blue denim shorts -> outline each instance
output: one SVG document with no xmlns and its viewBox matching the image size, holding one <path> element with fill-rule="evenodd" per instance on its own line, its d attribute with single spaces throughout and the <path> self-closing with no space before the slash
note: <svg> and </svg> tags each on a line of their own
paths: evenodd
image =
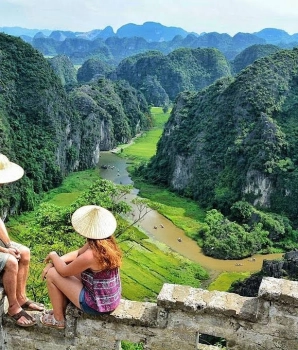
<svg viewBox="0 0 298 350">
<path fill-rule="evenodd" d="M 79 296 L 79 301 L 82 311 L 86 313 L 86 314 L 93 315 L 97 315 L 108 314 L 106 313 L 100 312 L 90 307 L 86 304 L 85 297 L 85 290 L 83 287 L 82 289 Z"/>
</svg>

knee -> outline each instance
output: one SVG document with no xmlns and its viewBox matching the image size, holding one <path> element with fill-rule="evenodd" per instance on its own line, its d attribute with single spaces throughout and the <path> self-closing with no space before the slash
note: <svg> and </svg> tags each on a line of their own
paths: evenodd
<svg viewBox="0 0 298 350">
<path fill-rule="evenodd" d="M 30 259 L 30 250 L 29 248 L 24 246 L 20 249 L 21 261 L 26 264 L 27 262 L 29 265 Z"/>
<path fill-rule="evenodd" d="M 55 268 L 56 267 L 51 267 L 48 271 L 46 277 L 47 282 L 52 282 L 56 279 L 55 278 L 57 275 L 58 274 Z"/>
<path fill-rule="evenodd" d="M 17 274 L 18 272 L 18 261 L 15 257 L 11 255 L 8 259 L 5 265 L 4 270 L 6 272 L 10 274 Z"/>
</svg>

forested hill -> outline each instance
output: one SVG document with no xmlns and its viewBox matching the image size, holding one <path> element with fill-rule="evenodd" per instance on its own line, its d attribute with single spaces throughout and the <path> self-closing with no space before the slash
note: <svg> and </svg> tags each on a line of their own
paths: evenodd
<svg viewBox="0 0 298 350">
<path fill-rule="evenodd" d="M 277 46 L 270 44 L 266 44 L 268 45 L 253 45 L 247 48 L 237 55 L 233 61 L 232 60 L 231 64 L 233 68 L 233 73 L 238 73 L 243 69 L 254 62 L 256 60 L 262 57 L 265 57 L 271 54 L 275 53 L 281 49 Z"/>
<path fill-rule="evenodd" d="M 194 198 L 207 207 L 217 208 L 228 214 L 230 208 L 236 201 L 244 200 L 258 207 L 278 213 L 284 213 L 297 224 L 298 206 L 298 137 L 298 49 L 283 50 L 264 58 L 259 59 L 234 78 L 223 78 L 201 92 L 186 92 L 179 95 L 158 146 L 157 153 L 145 173 L 152 181 L 163 183 L 178 191 Z"/>
<path fill-rule="evenodd" d="M 85 33 L 62 31 L 54 31 L 50 35 L 46 32 L 42 33 L 37 33 L 33 36 L 24 35 L 22 38 L 31 44 L 45 55 L 67 55 L 74 64 L 81 64 L 88 59 L 96 57 L 101 59 L 111 64 L 117 64 L 124 58 L 151 50 L 157 50 L 165 54 L 167 54 L 179 48 L 216 48 L 222 52 L 229 60 L 233 60 L 241 51 L 250 46 L 258 44 L 271 44 L 279 46 L 281 48 L 292 48 L 297 46 L 298 34 L 290 35 L 283 30 L 271 28 L 267 28 L 255 33 L 236 33 L 233 37 L 226 33 L 209 32 L 200 34 L 187 32 L 181 28 L 169 27 L 164 26 L 158 23 L 148 22 L 142 25 L 128 24 L 118 29 L 115 34 L 110 26 L 102 30 L 95 30 Z M 1 30 L 9 31 L 9 27 Z M 16 33 L 12 27 L 11 32 Z M 18 29 L 17 33 L 22 33 Z"/>
<path fill-rule="evenodd" d="M 2 207 L 8 204 L 15 209 L 20 206 L 24 208 L 32 207 L 35 198 L 34 194 L 52 187 L 58 184 L 66 173 L 74 168 L 69 162 L 67 154 L 69 141 L 78 137 L 78 130 L 75 126 L 79 123 L 78 118 L 59 80 L 44 57 L 29 45 L 24 43 L 21 39 L 1 34 L 0 39 L 0 82 L 1 86 L 0 103 L 0 128 L 1 132 L 0 151 L 24 167 L 26 174 L 22 180 L 11 186 L 6 186 L 1 191 L 9 191 L 15 186 L 20 187 L 16 193 L 6 193 L 1 195 Z"/>
<path fill-rule="evenodd" d="M 113 77 L 117 79 L 123 79 L 129 82 L 133 86 L 143 92 L 148 102 L 154 105 L 165 105 L 166 98 L 173 101 L 179 92 L 187 90 L 199 90 L 209 85 L 220 78 L 231 75 L 230 65 L 226 58 L 219 50 L 211 48 L 199 49 L 193 49 L 183 48 L 174 51 L 167 55 L 165 55 L 157 51 L 152 51 L 142 54 L 137 55 L 124 59 L 117 67 Z"/>
<path fill-rule="evenodd" d="M 80 38 L 67 37 L 61 41 L 51 37 L 45 37 L 42 35 L 38 35 L 28 42 L 46 56 L 67 55 L 74 64 L 81 64 L 88 59 L 96 57 L 108 63 L 117 65 L 120 61 L 127 57 L 148 51 L 155 50 L 167 54 L 179 48 L 217 48 L 230 60 L 234 59 L 236 55 L 249 46 L 256 44 L 266 44 L 265 40 L 252 34 L 244 33 L 239 33 L 232 37 L 227 34 L 211 33 L 207 33 L 200 36 L 190 34 L 185 37 L 178 35 L 169 41 L 155 42 L 149 42 L 144 38 L 140 36 L 128 37 L 122 37 L 114 36 L 103 39 L 99 37 L 89 40 L 79 37 Z M 293 43 L 292 46 L 297 43 Z"/>
<path fill-rule="evenodd" d="M 25 170 L 25 176 L 16 183 L 1 187 L 0 214 L 10 210 L 31 209 L 36 201 L 36 194 L 49 189 L 61 183 L 64 176 L 73 170 L 89 168 L 97 164 L 102 146 L 115 147 L 118 142 L 129 141 L 136 133 L 150 125 L 151 121 L 149 109 L 144 97 L 127 83 L 113 83 L 103 79 L 96 83 L 82 87 L 67 93 L 48 61 L 36 50 L 18 38 L 0 34 L 0 151 L 21 165 Z"/>
</svg>

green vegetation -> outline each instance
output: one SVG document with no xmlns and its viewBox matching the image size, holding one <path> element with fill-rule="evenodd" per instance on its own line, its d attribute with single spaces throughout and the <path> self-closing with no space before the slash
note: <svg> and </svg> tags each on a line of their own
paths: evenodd
<svg viewBox="0 0 298 350">
<path fill-rule="evenodd" d="M 149 199 L 151 204 L 183 230 L 203 247 L 205 253 L 216 257 L 237 259 L 259 252 L 273 252 L 297 248 L 298 205 L 296 199 L 298 192 L 298 149 L 297 134 L 298 50 L 283 50 L 258 60 L 244 69 L 234 79 L 230 75 L 230 68 L 225 58 L 217 49 L 178 49 L 167 55 L 155 51 L 128 58 L 118 66 L 116 76 L 126 78 L 140 90 L 135 89 L 126 81 L 113 81 L 101 78 L 91 83 L 71 88 L 74 76 L 68 61 L 60 57 L 51 61 L 60 79 L 55 75 L 49 62 L 22 40 L 0 34 L 1 54 L 0 72 L 2 91 L 0 98 L 0 150 L 26 169 L 26 175 L 18 182 L 1 188 L 1 210 L 12 209 L 19 213 L 35 208 L 39 211 L 45 208 L 53 215 L 49 223 L 58 228 L 65 213 L 55 209 L 58 205 L 70 209 L 90 187 L 88 201 L 92 200 L 93 181 L 99 174 L 84 171 L 84 177 L 73 175 L 56 191 L 43 197 L 43 203 L 39 208 L 40 194 L 58 186 L 69 172 L 93 168 L 99 149 L 110 149 L 128 143 L 135 135 L 143 134 L 129 147 L 122 147 L 121 155 L 129 158 L 131 172 L 142 197 Z M 144 243 L 143 233 L 133 232 L 133 249 L 126 239 L 120 242 L 126 255 L 128 251 L 127 265 L 133 266 L 135 260 L 133 253 L 142 250 L 152 252 L 153 248 Z M 136 292 L 138 298 L 154 297 L 155 290 L 164 276 L 159 260 L 150 263 L 160 268 L 159 277 L 148 276 L 153 292 L 144 289 Z M 144 93 L 164 98 L 160 108 L 153 108 L 155 124 L 152 130 L 153 120 Z M 170 116 L 167 95 L 173 98 L 180 90 L 188 90 L 178 95 Z M 110 72 L 109 67 L 90 61 L 91 68 Z M 226 76 L 199 92 L 193 91 L 214 82 L 219 76 Z M 31 214 L 26 219 L 34 225 L 41 225 Z M 112 207 L 123 215 L 128 208 Z M 129 281 L 133 276 L 123 271 L 124 280 Z M 144 283 L 141 272 L 138 277 L 139 286 Z M 13 235 L 21 240 L 23 236 L 14 230 Z M 151 260 L 142 254 L 141 263 Z M 153 67 L 154 75 L 149 72 L 148 63 Z M 20 230 L 27 228 L 20 222 Z M 101 45 L 102 53 L 107 47 Z M 79 181 L 86 184 L 83 189 Z"/>
<path fill-rule="evenodd" d="M 62 85 L 69 89 L 72 85 L 73 86 L 77 84 L 77 71 L 68 57 L 64 55 L 59 55 L 49 59 L 49 62 L 53 68 L 54 71 L 59 78 L 60 78 Z"/>
<path fill-rule="evenodd" d="M 116 70 L 118 79 L 125 79 L 134 87 L 142 91 L 145 96 L 148 103 L 157 106 L 167 106 L 169 100 L 174 101 L 177 95 L 182 91 L 191 90 L 197 91 L 211 84 L 220 78 L 231 75 L 230 65 L 226 58 L 219 50 L 212 48 L 198 48 L 194 49 L 188 48 L 179 48 L 164 56 L 161 52 L 155 51 L 150 51 L 127 58 L 121 61 Z"/>
<path fill-rule="evenodd" d="M 48 193 L 43 194 L 42 201 L 52 203 L 50 204 L 62 205 L 62 206 L 71 204 L 75 200 L 78 198 L 81 193 L 82 193 L 96 181 L 99 179 L 99 171 L 95 169 L 87 170 L 78 172 L 74 172 L 67 176 L 63 181 L 60 186 L 47 192 Z"/>
<path fill-rule="evenodd" d="M 256 44 L 248 47 L 238 54 L 232 62 L 232 65 L 234 73 L 238 73 L 256 60 L 260 58 L 265 57 L 271 54 L 275 53 L 281 49 L 277 46 L 270 44 L 263 45 L 261 44 Z"/>
<path fill-rule="evenodd" d="M 170 251 L 166 246 L 150 241 L 147 236 L 122 218 L 131 210 L 128 205 L 120 199 L 130 190 L 129 186 L 114 185 L 110 181 L 99 179 L 96 171 L 74 173 L 63 182 L 62 186 L 48 193 L 43 202 L 38 207 L 35 212 L 25 213 L 19 217 L 11 218 L 7 225 L 12 238 L 29 246 L 32 253 L 32 259 L 30 275 L 28 280 L 29 292 L 32 297 L 49 304 L 47 293 L 44 282 L 40 278 L 43 267 L 43 260 L 47 252 L 55 250 L 61 255 L 68 251 L 77 249 L 84 241 L 82 237 L 75 233 L 71 226 L 70 219 L 72 213 L 79 207 L 86 204 L 95 204 L 104 206 L 113 212 L 117 218 L 118 226 L 115 234 L 123 252 L 123 264 L 121 271 L 124 298 L 142 301 L 154 301 L 164 283 L 186 284 L 196 287 L 200 287 L 200 280 L 208 278 L 208 274 L 198 265 Z M 76 188 L 75 200 L 71 202 L 73 188 Z M 83 187 L 90 182 L 89 188 Z M 93 181 L 97 175 L 97 181 Z M 62 195 L 63 200 L 59 201 Z"/>
<path fill-rule="evenodd" d="M 164 113 L 161 107 L 152 107 L 151 112 L 153 120 L 153 127 L 148 130 L 135 139 L 133 143 L 128 146 L 130 147 L 125 147 L 126 145 L 122 149 L 120 156 L 127 158 L 131 161 L 133 161 L 133 166 L 135 167 L 143 162 L 148 162 L 151 157 L 155 155 L 156 151 L 156 145 L 162 134 L 163 128 L 165 124 L 169 117 L 169 112 Z"/>
<path fill-rule="evenodd" d="M 130 165 L 128 169 L 133 177 L 135 187 L 140 190 L 139 194 L 141 197 L 149 199 L 153 203 L 159 203 L 157 210 L 163 215 L 172 221 L 178 227 L 184 230 L 189 237 L 195 238 L 199 238 L 197 234 L 201 227 L 206 213 L 200 208 L 196 202 L 170 191 L 164 187 L 151 184 L 145 181 L 143 177 L 139 176 L 140 171 L 155 154 L 156 150 L 156 146 L 161 136 L 164 125 L 169 117 L 170 111 L 164 113 L 161 107 L 152 107 L 151 111 L 154 122 L 154 127 L 135 140 L 133 144 L 128 147 L 123 148 L 119 156 L 127 158 Z"/>
<path fill-rule="evenodd" d="M 95 153 L 99 151 L 94 149 L 101 139 L 101 149 L 108 150 L 115 148 L 118 144 L 127 143 L 141 130 L 146 130 L 151 127 L 152 123 L 149 107 L 143 95 L 124 81 L 113 82 L 104 78 L 100 78 L 95 82 L 89 84 L 76 87 L 70 93 L 70 97 L 80 117 L 82 124 L 83 139 L 85 140 L 81 146 L 79 152 L 82 155 L 80 161 L 80 171 L 89 168 L 92 163 L 94 164 L 93 154 L 89 151 L 93 149 Z M 74 148 L 74 153 L 79 151 Z"/>
<path fill-rule="evenodd" d="M 67 123 L 72 123 L 76 121 L 76 115 L 59 80 L 46 60 L 35 50 L 29 45 L 18 39 L 0 34 L 1 59 L 0 70 L 2 93 L 0 99 L 0 113 L 1 117 L 0 130 L 2 136 L 0 142 L 1 152 L 18 161 L 26 170 L 26 175 L 17 185 L 19 195 L 14 192 L 13 185 L 6 190 L 5 197 L 9 202 L 11 207 L 24 210 L 32 209 L 36 201 L 36 194 L 47 190 L 60 184 L 67 167 L 57 162 L 56 149 L 65 142 L 65 136 L 60 133 Z M 55 100 L 55 109 L 49 107 Z M 66 153 L 66 149 L 61 152 L 61 156 Z"/>
<path fill-rule="evenodd" d="M 198 205 L 209 211 L 207 225 L 200 233 L 204 244 L 204 253 L 215 257 L 236 259 L 260 252 L 282 251 L 297 248 L 297 233 L 294 228 L 297 227 L 298 207 L 296 199 L 298 192 L 298 154 L 297 131 L 298 50 L 280 50 L 274 54 L 259 59 L 240 72 L 234 79 L 230 77 L 217 80 L 214 84 L 199 92 L 183 92 L 177 99 L 158 145 L 156 154 L 147 165 L 138 167 L 138 175 L 147 181 L 174 191 L 181 195 L 196 201 Z M 241 202 L 254 207 L 251 217 L 245 222 L 238 216 L 233 216 L 232 208 Z"/>
<path fill-rule="evenodd" d="M 215 290 L 220 291 L 228 291 L 233 283 L 236 281 L 242 281 L 246 279 L 250 276 L 250 273 L 248 272 L 241 273 L 237 272 L 225 272 L 223 273 L 222 273 L 209 285 L 208 290 L 211 291 Z"/>
<path fill-rule="evenodd" d="M 105 62 L 97 57 L 98 58 L 92 58 L 84 62 L 81 67 L 78 68 L 77 74 L 77 78 L 80 83 L 84 83 L 89 82 L 95 77 L 100 78 L 106 78 L 108 74 L 112 71 L 112 66 L 109 65 Z"/>
<path fill-rule="evenodd" d="M 1 33 L 0 38 L 1 55 L 0 60 L 0 83 L 1 87 L 0 104 L 0 144 L 1 152 L 7 155 L 9 159 L 18 163 L 25 169 L 25 175 L 18 183 L 0 188 L 1 197 L 0 204 L 2 213 L 13 211 L 18 213 L 24 211 L 33 210 L 38 201 L 40 194 L 60 185 L 64 177 L 72 171 L 89 169 L 95 166 L 99 149 L 112 149 L 120 143 L 130 142 L 131 138 L 141 131 L 146 130 L 152 125 L 149 107 L 142 93 L 131 87 L 127 82 L 121 81 L 113 82 L 102 78 L 91 84 L 78 87 L 76 80 L 76 72 L 70 60 L 65 56 L 58 56 L 47 60 L 36 50 L 19 38 L 5 35 Z"/>
<path fill-rule="evenodd" d="M 140 344 L 135 344 L 125 341 L 121 341 L 121 348 L 124 350 L 143 350 L 143 346 L 140 342 Z"/>
</svg>

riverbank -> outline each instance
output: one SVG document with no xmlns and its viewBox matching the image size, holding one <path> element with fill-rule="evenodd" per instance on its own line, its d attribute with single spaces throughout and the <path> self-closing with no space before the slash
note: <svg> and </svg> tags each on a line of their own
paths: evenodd
<svg viewBox="0 0 298 350">
<path fill-rule="evenodd" d="M 148 235 L 166 244 L 174 250 L 193 261 L 197 262 L 209 272 L 212 282 L 220 273 L 226 273 L 224 278 L 230 282 L 238 279 L 241 274 L 246 275 L 261 270 L 263 262 L 263 260 L 269 260 L 280 259 L 283 253 L 262 255 L 258 254 L 246 259 L 234 260 L 220 260 L 205 256 L 196 242 L 192 239 L 198 231 L 204 220 L 205 213 L 197 204 L 188 199 L 182 198 L 162 188 L 144 183 L 141 179 L 135 178 L 131 179 L 128 173 L 128 180 L 122 177 L 120 183 L 133 183 L 138 190 L 140 196 L 162 204 L 160 214 L 169 221 L 169 227 L 170 235 L 166 234 L 165 225 L 163 223 L 163 230 L 159 230 L 159 222 L 164 219 L 158 218 L 155 225 L 153 217 L 148 218 L 148 226 L 143 222 L 143 228 Z M 126 160 L 128 164 L 129 173 L 133 173 L 133 168 L 144 162 L 148 162 L 151 157 L 155 154 L 157 143 L 162 133 L 163 127 L 169 116 L 164 114 L 161 109 L 153 108 L 152 110 L 157 127 L 144 134 L 126 147 L 117 155 Z"/>
<path fill-rule="evenodd" d="M 283 254 L 271 254 L 263 255 L 257 254 L 249 258 L 234 260 L 222 260 L 213 258 L 205 255 L 195 240 L 188 236 L 183 228 L 177 226 L 174 220 L 165 216 L 160 212 L 152 209 L 138 225 L 149 237 L 165 244 L 174 251 L 191 260 L 199 264 L 209 272 L 212 282 L 221 272 L 241 273 L 251 273 L 259 271 L 262 267 L 263 259 L 271 260 L 280 258 Z M 165 211 L 170 215 L 175 215 L 177 221 L 183 222 L 188 231 L 197 230 L 201 224 L 198 220 L 202 217 L 202 213 L 199 213 L 199 209 L 196 204 L 182 198 L 172 193 L 166 193 L 154 186 L 154 201 L 161 203 L 163 206 L 163 211 Z M 118 156 L 109 152 L 102 152 L 100 158 L 99 169 L 101 177 L 109 180 L 117 184 L 134 184 L 127 169 L 127 164 L 126 159 Z M 138 192 L 137 188 L 130 197 L 126 198 L 131 201 Z M 107 169 L 101 169 L 101 164 L 108 164 L 111 166 Z M 166 205 L 170 201 L 172 206 Z M 158 197 L 158 192 L 161 197 Z"/>
</svg>

